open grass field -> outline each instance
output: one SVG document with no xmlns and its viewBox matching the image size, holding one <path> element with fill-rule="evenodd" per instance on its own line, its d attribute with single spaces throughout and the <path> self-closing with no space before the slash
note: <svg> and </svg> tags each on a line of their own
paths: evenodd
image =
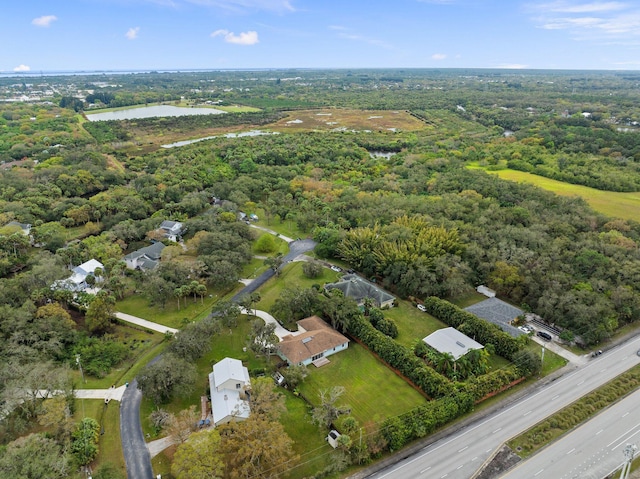
<svg viewBox="0 0 640 479">
<path fill-rule="evenodd" d="M 329 131 L 333 130 L 380 131 L 408 131 L 423 130 L 429 127 L 419 120 L 404 111 L 335 109 L 325 109 L 321 110 L 303 110 L 291 112 L 289 116 L 270 126 L 274 130 L 284 132 Z"/>
<path fill-rule="evenodd" d="M 446 327 L 445 324 L 430 315 L 419 310 L 407 301 L 399 301 L 398 306 L 383 311 L 385 317 L 394 321 L 397 325 L 399 334 L 395 341 L 408 348 L 413 348 L 417 341 L 439 329 Z"/>
<path fill-rule="evenodd" d="M 426 402 L 425 398 L 371 354 L 368 350 L 356 343 L 351 342 L 346 350 L 329 357 L 329 364 L 317 369 L 313 366 L 308 367 L 309 374 L 302 384 L 299 389 L 310 402 L 318 401 L 318 395 L 320 390 L 327 390 L 334 386 L 345 386 L 345 392 L 338 404 L 350 405 L 351 414 L 362 425 L 372 422 L 378 424 L 390 417 L 404 413 Z"/>
<path fill-rule="evenodd" d="M 157 306 L 149 306 L 148 300 L 142 296 L 137 294 L 132 295 L 116 303 L 115 310 L 138 317 L 170 327 L 179 329 L 185 324 L 205 316 L 211 311 L 213 305 L 218 299 L 217 293 L 210 290 L 208 294 L 204 296 L 203 301 L 197 296 L 195 303 L 192 297 L 186 298 L 181 303 L 181 308 L 179 311 L 176 299 L 169 300 L 164 309 Z"/>
<path fill-rule="evenodd" d="M 557 194 L 567 196 L 581 196 L 595 210 L 608 216 L 631 220 L 640 221 L 640 192 L 615 192 L 598 190 L 584 186 L 571 184 L 524 172 L 506 169 L 486 172 L 497 175 L 501 178 L 513 181 L 530 183 Z"/>
</svg>

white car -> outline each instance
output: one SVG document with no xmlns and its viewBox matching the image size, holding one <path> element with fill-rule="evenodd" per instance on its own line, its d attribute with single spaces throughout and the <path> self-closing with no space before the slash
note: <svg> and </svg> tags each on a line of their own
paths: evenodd
<svg viewBox="0 0 640 479">
<path fill-rule="evenodd" d="M 338 272 L 342 272 L 342 269 L 340 267 L 333 265 L 329 268 L 333 271 Z"/>
<path fill-rule="evenodd" d="M 417 307 L 420 311 L 425 312 L 426 312 L 426 307 L 422 304 L 417 304 Z"/>
</svg>

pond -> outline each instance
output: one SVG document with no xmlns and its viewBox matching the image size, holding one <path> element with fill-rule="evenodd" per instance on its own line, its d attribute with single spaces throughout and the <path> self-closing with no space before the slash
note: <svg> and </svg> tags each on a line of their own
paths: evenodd
<svg viewBox="0 0 640 479">
<path fill-rule="evenodd" d="M 260 136 L 265 135 L 280 134 L 277 132 L 269 132 L 258 130 L 253 130 L 249 131 L 236 133 L 229 133 L 222 135 L 222 137 L 229 138 L 237 138 L 249 136 Z M 208 136 L 206 137 L 189 140 L 184 140 L 169 144 L 161 145 L 162 148 L 171 148 L 183 146 L 198 142 L 216 138 L 221 136 Z"/>
<path fill-rule="evenodd" d="M 210 108 L 198 108 L 180 107 L 168 105 L 158 105 L 154 106 L 149 106 L 126 109 L 122 110 L 99 113 L 87 113 L 86 116 L 89 121 L 125 120 L 158 117 L 172 117 L 194 115 L 201 115 L 222 114 L 227 112 L 221 110 Z"/>
</svg>

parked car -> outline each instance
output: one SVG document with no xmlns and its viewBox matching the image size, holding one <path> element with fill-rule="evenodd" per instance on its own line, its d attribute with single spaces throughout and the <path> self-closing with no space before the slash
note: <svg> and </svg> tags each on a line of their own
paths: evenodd
<svg viewBox="0 0 640 479">
<path fill-rule="evenodd" d="M 523 332 L 528 334 L 529 333 L 529 329 L 525 326 L 518 326 L 518 329 Z"/>
<path fill-rule="evenodd" d="M 417 304 L 417 309 L 418 309 L 423 312 L 426 312 L 426 307 L 422 304 Z"/>
<path fill-rule="evenodd" d="M 333 265 L 329 268 L 333 271 L 338 272 L 342 272 L 342 269 L 340 267 Z"/>
<path fill-rule="evenodd" d="M 537 334 L 538 336 L 547 341 L 551 341 L 552 340 L 552 336 L 548 333 L 544 331 L 538 331 Z"/>
</svg>

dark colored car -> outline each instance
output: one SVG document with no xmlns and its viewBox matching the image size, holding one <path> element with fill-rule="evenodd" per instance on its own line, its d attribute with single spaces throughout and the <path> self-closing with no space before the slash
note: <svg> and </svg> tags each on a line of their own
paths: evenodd
<svg viewBox="0 0 640 479">
<path fill-rule="evenodd" d="M 547 341 L 551 341 L 552 340 L 552 336 L 548 333 L 544 331 L 538 331 L 537 334 L 538 336 Z"/>
</svg>

